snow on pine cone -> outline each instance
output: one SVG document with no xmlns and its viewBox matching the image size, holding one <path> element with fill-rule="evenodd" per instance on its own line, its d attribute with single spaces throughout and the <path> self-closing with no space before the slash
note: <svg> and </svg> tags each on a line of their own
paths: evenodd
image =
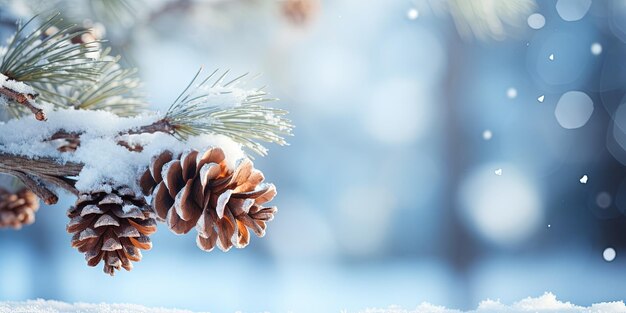
<svg viewBox="0 0 626 313">
<path fill-rule="evenodd" d="M 0 188 L 0 228 L 11 227 L 15 229 L 20 229 L 22 226 L 34 223 L 35 219 L 35 213 L 39 208 L 39 201 L 36 195 L 31 191 L 27 189 L 22 189 L 15 194 L 4 189 Z"/>
<path fill-rule="evenodd" d="M 73 207 L 68 210 L 70 221 L 67 227 L 67 231 L 73 234 L 71 244 L 81 252 L 85 254 L 88 265 L 95 266 L 104 260 L 104 272 L 111 275 L 122 268 L 130 271 L 133 266 L 131 262 L 141 261 L 142 255 L 140 250 L 149 250 L 153 246 L 148 236 L 156 231 L 156 222 L 152 211 L 142 195 L 137 196 L 134 191 L 126 187 L 120 187 L 108 192 L 104 188 L 87 193 L 81 193 Z"/>
<path fill-rule="evenodd" d="M 210 148 L 202 153 L 193 149 L 175 157 L 171 152 L 166 151 L 153 158 L 149 167 L 140 179 L 140 185 L 145 195 L 152 194 L 152 206 L 159 218 L 166 221 L 170 229 L 177 234 L 185 234 L 195 227 L 198 233 L 196 241 L 199 248 L 209 252 L 217 245 L 222 251 L 227 251 L 232 247 L 243 248 L 250 242 L 250 229 L 259 237 L 265 236 L 266 222 L 273 219 L 276 208 L 262 206 L 267 202 L 271 201 L 276 194 L 276 190 L 274 184 L 262 184 L 264 177 L 260 171 L 253 168 L 253 164 L 247 157 L 239 161 L 234 170 L 228 168 L 223 150 L 219 148 Z"/>
</svg>

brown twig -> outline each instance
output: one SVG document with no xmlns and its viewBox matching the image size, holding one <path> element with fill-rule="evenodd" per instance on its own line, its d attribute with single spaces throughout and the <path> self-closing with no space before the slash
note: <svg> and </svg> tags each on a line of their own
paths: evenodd
<svg viewBox="0 0 626 313">
<path fill-rule="evenodd" d="M 5 173 L 13 176 L 21 180 L 25 186 L 35 193 L 47 204 L 55 204 L 58 200 L 58 196 L 50 188 L 50 186 L 56 186 L 64 189 L 74 194 L 78 193 L 75 187 L 72 179 L 66 178 L 69 176 L 77 176 L 83 168 L 83 164 L 70 162 L 61 164 L 50 158 L 30 159 L 26 157 L 8 154 L 0 154 L 0 173 Z"/>
<path fill-rule="evenodd" d="M 126 141 L 122 140 L 118 140 L 117 143 L 119 145 L 123 147 L 124 147 L 131 152 L 142 152 L 144 148 L 142 145 L 136 144 L 133 145 Z"/>
<path fill-rule="evenodd" d="M 56 176 L 60 177 L 67 176 L 77 176 L 83 168 L 83 164 L 70 162 L 67 162 L 63 164 L 59 163 L 53 159 L 49 158 L 29 159 L 27 157 L 9 154 L 4 154 L 0 153 L 0 167 L 21 171 L 30 172 L 34 172 L 51 176 Z"/>
<path fill-rule="evenodd" d="M 129 135 L 136 135 L 141 134 L 161 132 L 171 134 L 174 132 L 175 127 L 171 124 L 169 120 L 165 118 L 163 118 L 149 125 L 142 126 L 138 128 L 124 131 L 118 133 L 118 136 Z"/>
<path fill-rule="evenodd" d="M 55 204 L 58 200 L 58 196 L 53 192 L 49 188 L 43 184 L 37 181 L 30 175 L 20 171 L 16 171 L 8 169 L 0 168 L 0 171 L 13 176 L 19 179 L 26 187 L 32 191 L 48 205 Z"/>
<path fill-rule="evenodd" d="M 79 139 L 79 138 L 81 134 L 79 133 L 71 133 L 65 131 L 65 130 L 62 130 L 58 131 L 48 139 L 44 141 L 49 141 L 61 139 Z"/>
<path fill-rule="evenodd" d="M 37 120 L 42 121 L 47 120 L 46 114 L 42 109 L 35 106 L 32 100 L 38 95 L 32 94 L 21 93 L 9 88 L 5 87 L 0 87 L 0 94 L 22 105 L 31 111 L 34 115 Z"/>
<path fill-rule="evenodd" d="M 151 124 L 142 126 L 138 128 L 122 131 L 117 134 L 117 136 L 135 135 L 153 133 L 161 132 L 171 134 L 174 132 L 175 127 L 166 119 L 161 119 Z M 49 138 L 44 141 L 65 140 L 75 143 L 76 147 L 80 145 L 80 136 L 84 133 L 68 132 L 64 130 L 60 130 L 55 133 Z M 143 151 L 143 146 L 135 144 L 134 145 L 125 140 L 117 138 L 118 145 L 122 146 L 133 152 L 139 152 Z M 71 149 L 61 152 L 73 151 Z"/>
</svg>

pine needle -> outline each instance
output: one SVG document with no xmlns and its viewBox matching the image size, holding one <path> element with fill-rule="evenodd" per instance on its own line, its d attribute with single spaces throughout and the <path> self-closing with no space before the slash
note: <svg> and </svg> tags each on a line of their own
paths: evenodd
<svg viewBox="0 0 626 313">
<path fill-rule="evenodd" d="M 101 54 L 99 59 L 100 73 L 96 82 L 87 81 L 83 81 L 79 84 L 74 86 L 48 86 L 53 92 L 43 92 L 40 96 L 42 100 L 64 107 L 73 107 L 77 109 L 104 110 L 112 112 L 120 116 L 126 116 L 135 115 L 143 111 L 146 106 L 146 103 L 142 95 L 137 91 L 141 84 L 140 80 L 136 75 L 137 71 L 135 68 L 127 69 L 122 68 L 119 64 L 120 56 L 114 57 L 109 55 L 110 49 L 106 48 Z"/>
<path fill-rule="evenodd" d="M 216 70 L 196 85 L 202 69 L 200 69 L 189 84 L 170 106 L 164 118 L 170 122 L 174 129 L 174 136 L 181 140 L 185 140 L 189 137 L 210 133 L 224 135 L 230 138 L 236 142 L 262 156 L 267 155 L 267 149 L 260 142 L 275 143 L 281 145 L 287 145 L 284 136 L 292 135 L 293 124 L 284 116 L 289 112 L 283 110 L 264 106 L 263 103 L 276 99 L 266 98 L 266 93 L 260 89 L 245 93 L 240 103 L 214 103 L 217 97 L 235 92 L 234 86 L 244 78 L 247 74 L 242 75 L 222 85 L 229 71 L 226 71 L 221 75 L 209 86 L 209 81 L 219 72 Z"/>
<path fill-rule="evenodd" d="M 23 25 L 19 26 L 17 32 L 11 39 L 0 61 L 0 72 L 11 79 L 26 83 L 34 88 L 39 92 L 55 92 L 48 89 L 48 86 L 65 85 L 74 85 L 79 84 L 83 81 L 96 81 L 100 72 L 93 59 L 86 56 L 90 53 L 98 51 L 98 46 L 94 44 L 74 44 L 70 42 L 72 38 L 79 36 L 89 31 L 77 29 L 73 25 L 62 27 L 55 33 L 45 37 L 44 33 L 49 29 L 60 26 L 62 19 L 58 13 L 53 15 L 28 34 L 26 28 L 38 17 L 36 16 Z"/>
</svg>

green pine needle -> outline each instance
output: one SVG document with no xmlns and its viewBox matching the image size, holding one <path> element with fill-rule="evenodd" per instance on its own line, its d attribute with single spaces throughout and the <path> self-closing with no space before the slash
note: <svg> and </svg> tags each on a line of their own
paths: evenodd
<svg viewBox="0 0 626 313">
<path fill-rule="evenodd" d="M 17 32 L 11 39 L 0 61 L 0 72 L 11 79 L 29 84 L 38 91 L 47 91 L 46 85 L 71 85 L 86 81 L 96 81 L 99 74 L 99 66 L 95 66 L 94 60 L 85 55 L 100 50 L 96 44 L 72 44 L 70 39 L 88 32 L 88 30 L 80 30 L 73 26 L 60 27 L 57 32 L 46 37 L 44 35 L 45 31 L 61 24 L 62 18 L 56 13 L 31 32 L 27 34 L 26 27 L 35 21 L 36 16 L 23 25 L 19 26 Z"/>
<path fill-rule="evenodd" d="M 52 92 L 44 92 L 39 96 L 42 100 L 65 107 L 73 107 L 77 109 L 104 110 L 112 112 L 120 116 L 128 116 L 135 115 L 143 111 L 146 107 L 146 103 L 142 95 L 137 91 L 141 84 L 140 80 L 136 75 L 137 71 L 135 68 L 127 69 L 122 68 L 119 64 L 120 56 L 114 57 L 109 55 L 110 49 L 106 48 L 101 54 L 99 59 L 100 73 L 96 82 L 84 81 L 77 85 L 71 86 L 48 86 Z"/>
<path fill-rule="evenodd" d="M 228 103 L 214 103 L 213 98 L 233 93 L 233 88 L 228 86 L 234 85 L 248 74 L 242 75 L 226 83 L 223 83 L 229 71 L 226 71 L 211 84 L 208 82 L 219 72 L 216 70 L 198 84 L 194 85 L 198 79 L 202 70 L 200 69 L 189 84 L 172 104 L 165 115 L 165 119 L 171 123 L 174 129 L 174 136 L 184 141 L 189 137 L 209 133 L 224 135 L 245 147 L 263 156 L 267 154 L 267 149 L 259 141 L 283 145 L 287 145 L 284 136 L 292 135 L 293 124 L 284 116 L 289 112 L 284 110 L 267 107 L 261 103 L 276 100 L 266 97 L 266 93 L 260 89 L 246 93 L 241 103 L 234 104 Z"/>
</svg>

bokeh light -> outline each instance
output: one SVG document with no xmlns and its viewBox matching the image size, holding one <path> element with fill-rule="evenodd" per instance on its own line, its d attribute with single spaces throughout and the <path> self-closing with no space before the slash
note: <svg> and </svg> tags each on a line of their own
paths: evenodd
<svg viewBox="0 0 626 313">
<path fill-rule="evenodd" d="M 591 45 L 590 49 L 593 55 L 600 55 L 602 53 L 602 49 L 603 49 L 601 44 L 596 42 Z"/>
<path fill-rule="evenodd" d="M 607 247 L 603 252 L 603 256 L 604 260 L 608 262 L 612 262 L 616 257 L 616 252 L 614 248 L 610 247 Z"/>
<path fill-rule="evenodd" d="M 592 100 L 586 93 L 579 91 L 569 91 L 561 96 L 555 108 L 555 115 L 558 122 L 563 128 L 570 129 L 575 129 L 584 126 L 589 120 L 594 110 L 594 105 Z"/>
<path fill-rule="evenodd" d="M 382 142 L 396 144 L 403 144 L 410 143 L 424 134 L 432 124 L 432 113 L 428 104 L 432 102 L 427 93 L 418 82 L 413 80 L 401 79 L 391 79 L 393 80 L 379 82 L 378 86 L 373 90 L 369 100 L 363 109 L 363 121 L 365 130 L 370 133 L 373 137 Z"/>
<path fill-rule="evenodd" d="M 540 29 L 544 27 L 546 22 L 545 18 L 542 14 L 536 13 L 534 13 L 529 16 L 527 20 L 528 25 L 533 29 Z"/>
<path fill-rule="evenodd" d="M 592 2 L 591 0 L 558 0 L 556 4 L 556 9 L 559 15 L 563 20 L 568 21 L 576 21 L 582 19 L 588 12 Z"/>
<path fill-rule="evenodd" d="M 463 179 L 459 193 L 459 201 L 464 222 L 480 236 L 492 243 L 502 247 L 512 247 L 525 241 L 543 224 L 544 214 L 537 185 L 521 172 L 512 164 L 501 165 L 501 175 L 494 175 L 492 163 L 473 170 Z"/>
<path fill-rule="evenodd" d="M 610 207 L 612 203 L 612 199 L 611 195 L 607 192 L 605 192 L 603 191 L 598 194 L 596 198 L 596 202 L 597 206 L 603 209 L 609 208 Z"/>
</svg>

